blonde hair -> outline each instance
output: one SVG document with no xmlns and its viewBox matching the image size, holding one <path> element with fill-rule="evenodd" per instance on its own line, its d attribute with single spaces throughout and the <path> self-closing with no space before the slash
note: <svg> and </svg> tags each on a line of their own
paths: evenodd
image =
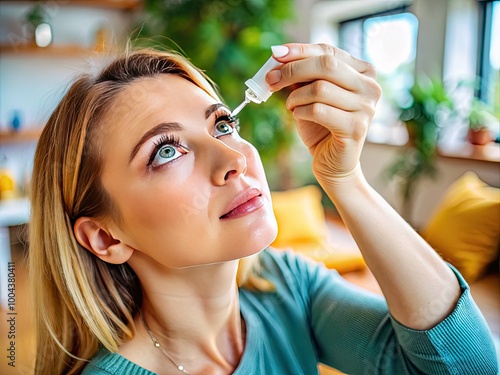
<svg viewBox="0 0 500 375">
<path fill-rule="evenodd" d="M 31 286 L 34 301 L 37 342 L 35 374 L 78 374 L 101 345 L 114 353 L 125 340 L 134 337 L 135 329 L 133 319 L 142 299 L 140 284 L 135 274 L 128 264 L 115 265 L 104 262 L 79 245 L 73 234 L 73 225 L 76 219 L 83 216 L 105 218 L 114 213 L 112 201 L 100 183 L 102 163 L 99 153 L 99 144 L 102 119 L 120 91 L 137 78 L 165 74 L 175 74 L 192 82 L 219 101 L 218 94 L 208 78 L 185 58 L 175 53 L 150 50 L 142 50 L 128 53 L 116 59 L 95 76 L 83 75 L 74 82 L 49 119 L 40 138 L 35 156 L 32 181 L 29 262 Z M 253 256 L 240 261 L 237 279 L 238 285 L 261 290 L 270 290 L 273 286 L 255 273 L 257 256 Z"/>
</svg>

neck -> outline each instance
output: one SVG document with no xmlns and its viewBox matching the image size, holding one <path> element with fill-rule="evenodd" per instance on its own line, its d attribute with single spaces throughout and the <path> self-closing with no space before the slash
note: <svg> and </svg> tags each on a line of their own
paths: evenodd
<svg viewBox="0 0 500 375">
<path fill-rule="evenodd" d="M 156 270 L 147 267 L 145 273 L 138 272 L 143 292 L 142 312 L 145 321 L 162 347 L 177 364 L 181 364 L 190 372 L 198 371 L 201 367 L 211 364 L 230 371 L 236 367 L 242 355 L 244 344 L 244 336 L 239 308 L 238 289 L 236 283 L 238 260 L 224 263 L 177 270 L 168 269 Z M 138 328 L 138 334 L 147 335 L 146 331 Z M 136 318 L 136 328 L 141 326 L 140 318 Z M 151 350 L 157 349 L 150 340 Z"/>
</svg>

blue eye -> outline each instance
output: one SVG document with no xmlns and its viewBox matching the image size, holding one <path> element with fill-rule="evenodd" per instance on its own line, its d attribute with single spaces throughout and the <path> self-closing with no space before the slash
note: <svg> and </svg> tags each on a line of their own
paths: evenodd
<svg viewBox="0 0 500 375">
<path fill-rule="evenodd" d="M 152 166 L 158 166 L 164 164 L 173 160 L 181 156 L 182 154 L 178 149 L 176 146 L 170 145 L 165 145 L 160 148 L 157 153 L 152 162 Z"/>
<path fill-rule="evenodd" d="M 221 116 L 221 117 L 217 119 L 214 127 L 215 129 L 215 133 L 213 137 L 218 138 L 222 136 L 232 134 L 237 128 L 239 121 L 235 118 L 227 116 Z"/>
<path fill-rule="evenodd" d="M 177 139 L 177 138 L 170 136 L 160 138 L 155 146 L 148 162 L 148 166 L 155 168 L 173 161 L 174 160 L 187 153 L 187 150 L 180 144 L 180 140 Z"/>
</svg>

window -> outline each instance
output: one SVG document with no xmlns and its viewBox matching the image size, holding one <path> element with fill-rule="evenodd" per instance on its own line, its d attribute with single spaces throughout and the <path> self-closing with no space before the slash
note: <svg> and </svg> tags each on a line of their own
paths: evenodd
<svg viewBox="0 0 500 375">
<path fill-rule="evenodd" d="M 483 34 L 481 60 L 479 73 L 482 78 L 479 95 L 481 99 L 493 107 L 497 116 L 500 117 L 500 1 L 488 1 L 483 3 Z"/>
<path fill-rule="evenodd" d="M 399 112 L 396 108 L 408 99 L 408 90 L 413 85 L 414 76 L 418 25 L 418 21 L 415 15 L 405 11 L 405 7 L 394 10 L 343 22 L 340 24 L 339 35 L 339 46 L 354 56 L 363 59 L 372 63 L 377 71 L 377 79 L 383 90 L 383 94 L 378 106 L 377 111 L 368 135 L 368 140 L 375 142 L 399 144 L 404 144 L 407 140 L 407 133 L 399 121 Z M 392 131 L 388 131 L 388 127 L 392 127 Z"/>
</svg>

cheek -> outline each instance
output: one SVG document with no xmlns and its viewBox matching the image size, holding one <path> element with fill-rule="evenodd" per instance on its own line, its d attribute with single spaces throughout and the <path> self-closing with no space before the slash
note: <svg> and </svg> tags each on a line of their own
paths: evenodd
<svg viewBox="0 0 500 375">
<path fill-rule="evenodd" d="M 260 175 L 265 175 L 263 166 L 262 161 L 258 152 L 256 148 L 252 144 L 245 140 L 240 140 L 237 145 L 234 146 L 234 150 L 235 149 L 244 155 L 247 161 L 247 166 L 250 167 L 256 171 L 258 171 Z"/>
<path fill-rule="evenodd" d="M 260 182 L 261 186 L 270 197 L 270 193 L 268 184 L 262 161 L 259 154 L 257 150 L 253 145 L 246 141 L 244 141 L 241 147 L 241 151 L 245 156 L 247 160 L 248 173 L 253 174 L 256 179 Z"/>
<path fill-rule="evenodd" d="M 148 177 L 133 179 L 125 179 L 115 175 L 108 180 L 108 187 L 111 195 L 120 213 L 122 225 L 123 240 L 136 249 L 146 249 L 156 246 L 167 239 L 171 240 L 180 236 L 179 229 L 186 228 L 193 218 L 201 217 L 200 212 L 206 209 L 207 199 L 206 184 L 199 180 L 200 176 L 193 172 L 193 166 L 188 164 L 174 170 L 175 178 L 172 178 L 172 173 L 160 170 L 153 178 Z"/>
<path fill-rule="evenodd" d="M 146 193 L 129 195 L 123 212 L 124 230 L 124 240 L 132 247 L 154 259 L 159 263 L 175 267 L 187 265 L 204 261 L 203 256 L 192 249 L 200 249 L 203 245 L 207 245 L 207 241 L 211 236 L 210 232 L 211 226 L 208 207 L 209 195 L 199 182 L 191 179 L 188 184 L 176 184 L 175 188 L 171 187 L 149 188 Z M 193 228 L 196 228 L 196 235 L 193 235 Z"/>
<path fill-rule="evenodd" d="M 256 148 L 250 143 L 246 141 L 242 141 L 241 144 L 241 152 L 244 154 L 248 161 L 250 161 L 254 164 L 262 166 L 262 160 L 261 162 L 260 156 Z"/>
<path fill-rule="evenodd" d="M 153 235 L 157 238 L 159 233 L 162 234 L 168 232 L 168 228 L 175 224 L 178 216 L 179 202 L 183 202 L 186 198 L 184 195 L 186 189 L 178 189 L 178 191 L 167 189 L 156 189 L 151 186 L 140 193 L 132 193 L 124 195 L 120 201 L 120 209 L 123 223 L 124 231 L 127 235 L 127 240 L 132 247 L 139 249 L 144 248 L 146 243 L 153 239 Z"/>
<path fill-rule="evenodd" d="M 145 189 L 136 206 L 130 216 L 134 221 L 142 223 L 141 227 L 167 230 L 171 228 L 187 227 L 193 219 L 206 217 L 209 199 L 208 185 L 194 176 L 190 178 L 185 180 L 175 181 L 168 178 L 163 182 L 155 184 Z"/>
</svg>

